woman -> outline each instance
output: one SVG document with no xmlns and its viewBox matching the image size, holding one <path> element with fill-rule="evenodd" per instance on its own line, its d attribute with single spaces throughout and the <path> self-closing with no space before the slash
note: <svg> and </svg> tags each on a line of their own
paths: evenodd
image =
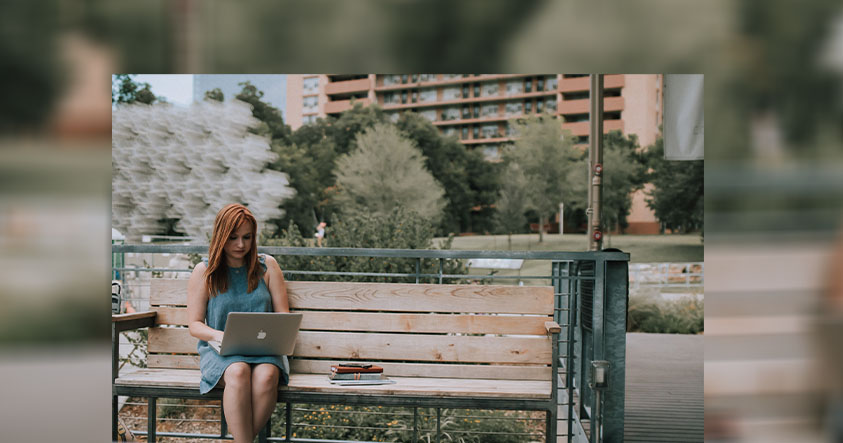
<svg viewBox="0 0 843 443">
<path fill-rule="evenodd" d="M 251 212 L 244 205 L 230 204 L 220 210 L 216 217 L 207 262 L 196 264 L 188 284 L 188 322 L 190 334 L 199 339 L 198 347 L 202 377 L 199 391 L 204 394 L 210 391 L 219 383 L 224 386 L 223 405 L 226 420 L 235 442 L 251 442 L 267 422 L 276 405 L 279 382 L 284 386 L 290 381 L 287 357 L 271 356 L 221 356 L 207 344 L 210 340 L 222 341 L 228 312 L 289 312 L 289 304 L 283 274 L 275 259 L 270 256 L 258 255 L 256 243 L 257 223 Z"/>
</svg>

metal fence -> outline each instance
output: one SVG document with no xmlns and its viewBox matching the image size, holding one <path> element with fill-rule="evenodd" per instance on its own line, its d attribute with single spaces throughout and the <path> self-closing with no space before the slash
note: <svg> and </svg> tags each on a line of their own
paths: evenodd
<svg viewBox="0 0 843 443">
<path fill-rule="evenodd" d="M 367 280 L 452 283 L 472 281 L 484 284 L 513 284 L 526 279 L 543 282 L 554 287 L 555 320 L 562 328 L 559 341 L 560 356 L 558 378 L 560 408 L 558 434 L 570 442 L 603 441 L 623 441 L 626 312 L 629 284 L 628 265 L 629 255 L 622 252 L 484 251 L 266 247 L 259 247 L 259 252 L 275 256 L 281 262 L 286 279 L 308 279 Z M 319 429 L 350 429 L 407 434 L 407 441 L 439 439 L 443 433 L 474 435 L 482 441 L 484 436 L 510 437 L 515 441 L 534 441 L 544 434 L 543 419 L 529 415 L 496 415 L 495 419 L 526 423 L 519 432 L 472 430 L 444 429 L 442 424 L 477 416 L 465 411 L 445 411 L 435 408 L 391 408 L 389 412 L 401 426 L 374 427 L 343 423 L 341 419 L 331 422 L 315 421 L 305 413 L 309 408 L 298 406 L 286 412 L 280 405 L 271 420 L 291 421 L 296 429 L 307 431 Z M 284 262 L 297 257 L 309 257 L 313 260 L 323 257 L 347 260 L 357 257 L 401 263 L 397 272 L 365 272 L 297 269 L 283 266 Z M 117 273 L 124 286 L 123 297 L 142 309 L 143 288 L 151 278 L 191 271 L 190 266 L 178 268 L 156 266 L 153 259 L 144 267 L 114 266 L 112 271 Z M 549 273 L 544 275 L 469 275 L 461 265 L 467 259 L 538 260 L 548 262 Z M 207 245 L 131 245 L 113 244 L 113 257 L 129 254 L 207 254 Z M 218 413 L 219 434 L 158 432 L 158 436 L 222 439 L 229 438 L 223 417 Z M 367 408 L 354 408 L 336 413 L 370 416 L 379 413 Z M 268 441 L 287 441 L 283 438 L 268 436 Z M 200 407 L 174 403 L 177 408 Z M 144 431 L 132 429 L 135 434 L 146 435 Z M 219 409 L 219 401 L 208 402 Z M 539 426 L 530 426 L 533 421 L 541 422 Z M 308 441 L 337 441 L 313 439 Z"/>
</svg>

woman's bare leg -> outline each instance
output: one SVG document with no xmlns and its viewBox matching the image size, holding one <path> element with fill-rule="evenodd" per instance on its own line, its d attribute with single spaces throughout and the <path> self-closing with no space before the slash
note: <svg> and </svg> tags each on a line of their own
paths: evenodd
<svg viewBox="0 0 843 443">
<path fill-rule="evenodd" d="M 253 431 L 256 436 L 264 426 L 265 426 L 276 406 L 280 371 L 278 367 L 272 364 L 259 364 L 252 369 L 252 388 L 251 397 L 253 414 L 252 419 Z"/>
<path fill-rule="evenodd" d="M 244 362 L 231 363 L 225 371 L 223 377 L 224 381 L 223 406 L 227 423 L 236 443 L 252 443 L 254 438 L 252 412 L 252 391 L 251 387 L 252 371 L 250 365 Z"/>
</svg>

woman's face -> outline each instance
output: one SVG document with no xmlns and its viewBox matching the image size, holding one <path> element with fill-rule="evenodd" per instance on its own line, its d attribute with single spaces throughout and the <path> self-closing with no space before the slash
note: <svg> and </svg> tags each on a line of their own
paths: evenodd
<svg viewBox="0 0 843 443">
<path fill-rule="evenodd" d="M 251 223 L 245 222 L 233 231 L 227 240 L 224 247 L 224 252 L 229 259 L 233 259 L 239 261 L 243 259 L 250 251 L 252 240 Z"/>
</svg>

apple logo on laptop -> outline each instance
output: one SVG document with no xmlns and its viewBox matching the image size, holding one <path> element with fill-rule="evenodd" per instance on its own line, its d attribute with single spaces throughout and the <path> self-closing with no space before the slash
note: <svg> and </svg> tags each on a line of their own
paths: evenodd
<svg viewBox="0 0 843 443">
<path fill-rule="evenodd" d="M 260 330 L 257 335 L 257 339 L 261 340 L 266 338 L 264 337 L 268 336 L 264 330 Z"/>
</svg>

